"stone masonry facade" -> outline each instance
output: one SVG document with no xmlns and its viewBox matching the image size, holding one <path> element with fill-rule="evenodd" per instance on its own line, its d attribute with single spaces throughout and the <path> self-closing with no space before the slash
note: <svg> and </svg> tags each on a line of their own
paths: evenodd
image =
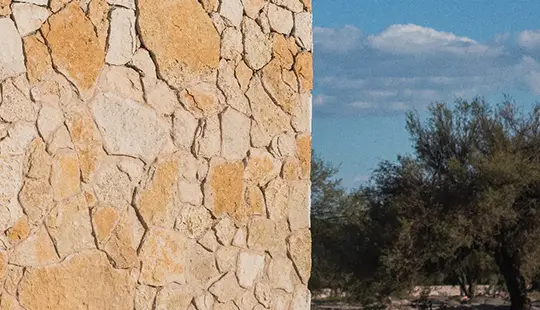
<svg viewBox="0 0 540 310">
<path fill-rule="evenodd" d="M 310 0 L 0 0 L 0 309 L 129 309 L 252 310 L 274 309 L 309 310 L 310 294 L 306 286 L 311 272 L 310 195 L 312 55 L 312 17 Z"/>
</svg>

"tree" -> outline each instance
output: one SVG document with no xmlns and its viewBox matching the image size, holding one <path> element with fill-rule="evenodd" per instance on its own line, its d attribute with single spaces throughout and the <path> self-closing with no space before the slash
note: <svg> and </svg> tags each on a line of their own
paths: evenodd
<svg viewBox="0 0 540 310">
<path fill-rule="evenodd" d="M 504 280 L 512 302 L 512 309 L 519 310 L 529 307 L 525 281 L 527 266 L 536 266 L 537 259 L 530 254 L 538 249 L 537 242 L 540 235 L 540 110 L 538 106 L 528 115 L 522 114 L 510 100 L 492 109 L 484 100 L 477 98 L 470 102 L 458 100 L 453 109 L 442 102 L 429 107 L 430 116 L 427 123 L 422 123 L 417 113 L 408 113 L 407 127 L 414 147 L 414 156 L 399 156 L 396 163 L 382 162 L 373 177 L 374 183 L 369 190 L 372 204 L 386 213 L 394 214 L 397 228 L 391 239 L 391 244 L 382 251 L 383 277 L 386 281 L 410 284 L 437 272 L 455 269 L 474 253 L 486 254 L 492 258 Z"/>
</svg>

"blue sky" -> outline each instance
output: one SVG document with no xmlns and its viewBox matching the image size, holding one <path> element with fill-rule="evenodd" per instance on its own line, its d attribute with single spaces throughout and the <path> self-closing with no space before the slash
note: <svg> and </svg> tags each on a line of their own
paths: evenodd
<svg viewBox="0 0 540 310">
<path fill-rule="evenodd" d="M 314 64 L 315 78 L 313 116 L 313 146 L 315 151 L 334 164 L 340 166 L 340 175 L 345 186 L 353 188 L 365 181 L 381 159 L 395 160 L 397 153 L 411 153 L 410 143 L 405 128 L 405 112 L 411 109 L 424 110 L 429 103 L 436 101 L 452 102 L 457 97 L 469 99 L 477 94 L 496 104 L 503 100 L 503 92 L 510 95 L 521 105 L 528 108 L 540 99 L 540 1 L 518 0 L 409 0 L 313 0 L 314 14 Z"/>
</svg>

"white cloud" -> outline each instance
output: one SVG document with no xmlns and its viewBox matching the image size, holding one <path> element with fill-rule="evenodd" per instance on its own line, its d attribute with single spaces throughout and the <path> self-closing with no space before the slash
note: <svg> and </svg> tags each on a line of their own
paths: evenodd
<svg viewBox="0 0 540 310">
<path fill-rule="evenodd" d="M 369 181 L 370 180 L 370 176 L 368 175 L 359 175 L 355 177 L 354 176 L 353 182 L 356 183 L 365 183 Z"/>
<path fill-rule="evenodd" d="M 540 47 L 540 30 L 525 30 L 527 31 L 523 31 L 519 34 L 518 41 L 519 46 L 526 49 L 535 49 L 539 47 Z"/>
<path fill-rule="evenodd" d="M 353 26 L 346 25 L 341 28 L 337 29 L 318 27 L 314 27 L 313 32 L 314 39 L 317 43 L 316 48 L 326 51 L 341 52 L 346 52 L 356 48 L 360 47 L 360 42 L 362 35 L 361 30 Z"/>
<path fill-rule="evenodd" d="M 350 107 L 351 106 L 357 109 L 367 109 L 372 107 L 372 103 L 364 101 L 358 101 L 350 103 Z"/>
<path fill-rule="evenodd" d="M 461 37 L 451 33 L 438 31 L 432 28 L 428 28 L 412 24 L 396 24 L 389 27 L 381 33 L 377 35 L 372 35 L 368 37 L 368 41 L 371 46 L 382 51 L 397 54 L 408 54 L 437 53 L 444 52 L 458 55 L 469 54 L 486 54 L 496 52 L 488 47 L 481 44 L 467 37 Z"/>
</svg>

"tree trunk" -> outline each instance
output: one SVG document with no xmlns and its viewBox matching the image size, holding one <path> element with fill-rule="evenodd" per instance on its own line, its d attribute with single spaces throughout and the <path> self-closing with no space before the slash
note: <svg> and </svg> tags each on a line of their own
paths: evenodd
<svg viewBox="0 0 540 310">
<path fill-rule="evenodd" d="M 504 279 L 511 301 L 511 310 L 525 310 L 530 309 L 530 301 L 527 295 L 527 290 L 525 280 L 520 269 L 521 265 L 519 257 L 519 253 L 515 252 L 509 255 L 505 249 L 501 249 L 495 253 L 495 260 Z"/>
</svg>

